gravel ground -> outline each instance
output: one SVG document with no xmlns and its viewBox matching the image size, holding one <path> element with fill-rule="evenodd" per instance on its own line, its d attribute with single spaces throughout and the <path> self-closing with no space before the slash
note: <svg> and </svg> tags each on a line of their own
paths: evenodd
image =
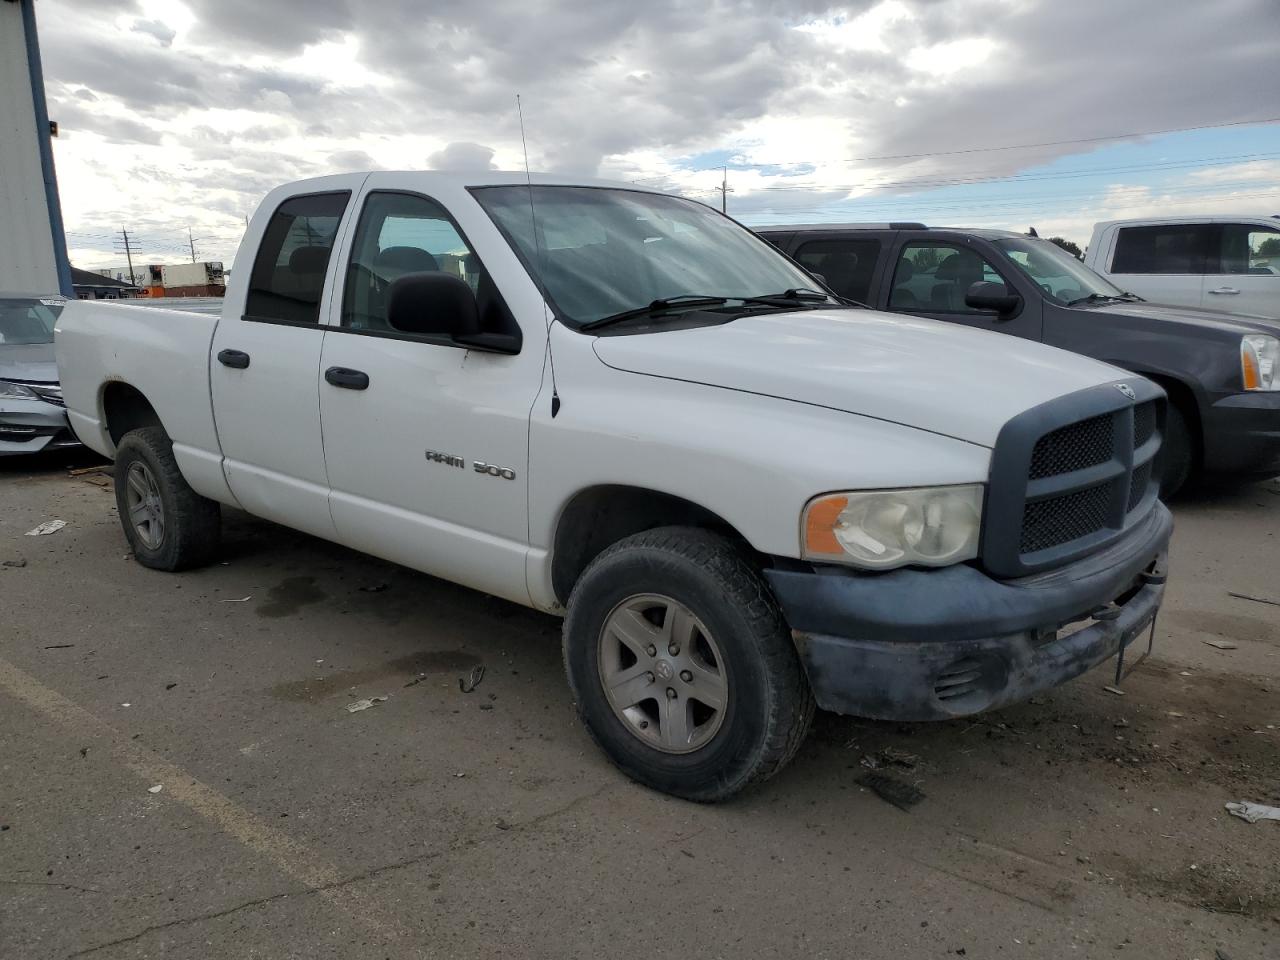
<svg viewBox="0 0 1280 960">
<path fill-rule="evenodd" d="M 1226 814 L 1228 800 L 1280 803 L 1280 606 L 1229 594 L 1280 601 L 1280 481 L 1196 494 L 1177 503 L 1172 578 L 1153 653 L 1111 694 L 1105 667 L 1029 704 L 969 720 L 933 725 L 886 724 L 822 715 L 795 764 L 774 781 L 718 808 L 690 805 L 631 785 L 592 746 L 574 718 L 559 661 L 558 621 L 235 513 L 217 566 L 176 576 L 147 571 L 128 559 L 107 479 L 68 472 L 94 460 L 0 461 L 0 783 L 0 958 L 124 958 L 693 957 L 971 958 L 1026 957 L 1276 958 L 1280 934 L 1280 822 L 1250 824 Z M 857 784 L 869 765 L 924 792 L 925 799 L 905 813 Z M 55 517 L 68 523 L 58 534 L 25 538 L 24 532 Z M 479 665 L 486 671 L 472 694 L 458 686 Z M 347 705 L 372 696 L 388 698 L 354 714 Z"/>
</svg>

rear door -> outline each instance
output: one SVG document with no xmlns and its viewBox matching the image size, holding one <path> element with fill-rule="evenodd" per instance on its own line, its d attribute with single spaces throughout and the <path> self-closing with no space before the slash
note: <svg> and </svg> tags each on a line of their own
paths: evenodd
<svg viewBox="0 0 1280 960">
<path fill-rule="evenodd" d="M 1276 226 L 1242 222 L 1225 222 L 1219 225 L 1214 253 L 1210 260 L 1205 283 L 1204 306 L 1213 308 L 1280 319 L 1280 220 Z"/>
<path fill-rule="evenodd" d="M 1205 303 L 1205 271 L 1215 240 L 1216 228 L 1211 222 L 1196 223 L 1172 223 L 1118 227 L 1108 276 L 1117 286 L 1155 302 L 1191 307 L 1209 306 L 1219 309 L 1232 308 Z"/>
<path fill-rule="evenodd" d="M 511 332 L 516 321 L 464 228 L 442 201 L 413 191 L 387 188 L 367 190 L 344 259 L 344 289 L 335 301 L 321 361 L 320 403 L 332 514 L 341 542 L 359 550 L 519 602 L 529 602 L 524 578 L 528 539 L 527 481 L 529 413 L 543 380 L 544 330 L 525 330 L 520 354 L 508 355 L 470 350 L 427 336 L 401 333 L 388 326 L 386 310 L 388 285 L 407 272 L 442 271 L 466 280 L 478 298 L 482 329 Z M 494 233 L 472 198 L 462 195 L 455 204 L 479 231 Z M 512 259 L 506 246 L 489 252 Z"/>
<path fill-rule="evenodd" d="M 979 242 L 962 234 L 906 231 L 900 233 L 893 253 L 889 280 L 880 293 L 879 302 L 889 311 L 928 317 L 1037 340 L 1042 338 L 1043 300 L 1037 291 L 1026 289 L 1007 264 L 999 266 Z M 1014 316 L 1002 317 L 991 311 L 975 310 L 964 302 L 971 284 L 984 281 L 1005 285 L 1009 291 L 1023 295 L 1023 304 Z"/>
<path fill-rule="evenodd" d="M 318 536 L 333 538 L 319 411 L 318 379 L 324 329 L 319 320 L 325 289 L 332 284 L 332 252 L 352 196 L 349 189 L 288 197 L 273 210 L 259 241 L 254 262 L 240 267 L 249 272 L 246 292 L 229 293 L 226 312 L 215 330 L 209 376 L 226 481 L 240 504 L 250 512 Z M 243 313 L 231 315 L 241 302 Z"/>
</svg>

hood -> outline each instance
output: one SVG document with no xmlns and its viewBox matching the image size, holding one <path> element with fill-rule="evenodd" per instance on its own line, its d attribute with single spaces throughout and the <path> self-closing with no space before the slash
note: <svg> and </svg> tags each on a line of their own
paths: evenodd
<svg viewBox="0 0 1280 960">
<path fill-rule="evenodd" d="M 598 356 L 608 366 L 624 371 L 687 381 L 807 403 L 910 426 L 989 447 L 993 446 L 1000 429 L 1012 416 L 1057 397 L 1101 383 L 1134 377 L 1109 365 L 1039 343 L 944 322 L 865 310 L 813 311 L 743 317 L 721 325 L 638 335 L 599 336 L 593 345 Z"/>
<path fill-rule="evenodd" d="M 0 379 L 48 383 L 58 383 L 58 376 L 55 361 L 54 343 L 50 342 L 38 344 L 0 344 Z"/>
<path fill-rule="evenodd" d="M 1259 316 L 1227 313 L 1228 312 L 1145 302 L 1106 302 L 1084 307 L 1094 313 L 1149 319 L 1205 330 L 1211 330 L 1240 335 L 1255 333 L 1266 333 L 1280 336 L 1280 321 Z"/>
</svg>

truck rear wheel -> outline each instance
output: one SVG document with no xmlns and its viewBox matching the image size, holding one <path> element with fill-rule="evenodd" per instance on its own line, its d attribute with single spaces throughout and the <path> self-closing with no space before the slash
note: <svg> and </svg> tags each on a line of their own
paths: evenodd
<svg viewBox="0 0 1280 960">
<path fill-rule="evenodd" d="M 220 509 L 217 503 L 195 493 L 182 476 L 172 452 L 172 441 L 161 427 L 145 427 L 127 433 L 117 447 L 114 476 L 117 505 L 122 527 L 138 562 L 147 567 L 169 571 L 178 571 L 207 563 L 216 551 L 220 536 Z"/>
<path fill-rule="evenodd" d="M 573 590 L 564 627 L 564 663 L 582 721 L 593 738 L 624 773 L 649 787 L 691 800 L 709 802 L 724 799 L 782 769 L 799 749 L 814 714 L 814 701 L 782 614 L 763 580 L 738 549 L 722 537 L 699 529 L 670 527 L 643 532 L 612 545 L 591 563 Z"/>
</svg>

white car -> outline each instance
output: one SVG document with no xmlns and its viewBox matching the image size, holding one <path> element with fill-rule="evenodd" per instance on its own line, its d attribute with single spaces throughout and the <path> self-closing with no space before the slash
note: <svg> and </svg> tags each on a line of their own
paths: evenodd
<svg viewBox="0 0 1280 960">
<path fill-rule="evenodd" d="M 698 800 L 718 800 L 781 769 L 798 749 L 816 705 L 849 714 L 916 720 L 952 718 L 1017 701 L 1084 673 L 1147 632 L 1162 599 L 1171 516 L 1156 496 L 1165 396 L 1152 382 L 1092 359 L 998 334 L 841 304 L 775 248 L 707 205 L 629 186 L 507 175 L 373 172 L 310 180 L 273 190 L 249 224 L 220 318 L 135 306 L 72 302 L 57 324 L 57 351 L 72 423 L 86 444 L 115 460 L 119 516 L 138 562 L 167 571 L 192 566 L 215 556 L 222 504 L 565 618 L 563 658 L 584 725 L 623 771 L 647 785 Z"/>
<path fill-rule="evenodd" d="M 1123 289 L 1159 303 L 1203 308 L 1280 320 L 1280 217 L 1224 215 L 1220 216 L 1137 219 L 1096 223 L 1084 262 Z"/>
</svg>

